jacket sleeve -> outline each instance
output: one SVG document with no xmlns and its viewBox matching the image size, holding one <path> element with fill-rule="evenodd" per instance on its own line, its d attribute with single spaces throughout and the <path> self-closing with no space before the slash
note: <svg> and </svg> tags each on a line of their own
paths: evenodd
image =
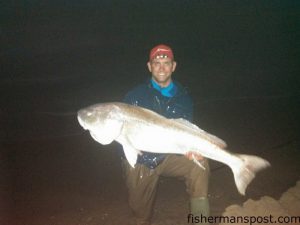
<svg viewBox="0 0 300 225">
<path fill-rule="evenodd" d="M 137 106 L 139 105 L 139 99 L 141 94 L 140 92 L 142 91 L 138 90 L 141 88 L 136 88 L 132 90 L 127 93 L 123 99 L 123 102 L 129 104 Z"/>
</svg>

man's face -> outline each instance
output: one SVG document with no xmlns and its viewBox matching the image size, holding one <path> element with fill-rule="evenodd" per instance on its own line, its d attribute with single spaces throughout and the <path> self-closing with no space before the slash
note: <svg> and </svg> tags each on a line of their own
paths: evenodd
<svg viewBox="0 0 300 225">
<path fill-rule="evenodd" d="M 149 71 L 152 73 L 152 79 L 162 87 L 165 87 L 169 85 L 171 81 L 171 76 L 172 74 L 175 70 L 176 66 L 176 62 L 169 58 L 154 58 L 153 60 L 147 63 Z"/>
</svg>

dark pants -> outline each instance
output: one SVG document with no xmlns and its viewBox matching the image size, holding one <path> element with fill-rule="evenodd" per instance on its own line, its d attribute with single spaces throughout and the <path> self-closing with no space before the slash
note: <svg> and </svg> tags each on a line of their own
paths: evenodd
<svg viewBox="0 0 300 225">
<path fill-rule="evenodd" d="M 206 159 L 201 163 L 206 167 L 205 171 L 192 161 L 183 156 L 173 155 L 173 154 L 166 157 L 166 159 L 158 166 L 154 169 L 150 169 L 142 164 L 136 164 L 134 169 L 130 166 L 127 160 L 123 160 L 126 182 L 129 194 L 129 204 L 138 221 L 150 221 L 158 182 L 160 175 L 169 177 L 184 178 L 186 186 L 186 190 L 190 197 L 190 198 L 207 197 L 208 191 L 209 167 L 208 162 Z"/>
</svg>

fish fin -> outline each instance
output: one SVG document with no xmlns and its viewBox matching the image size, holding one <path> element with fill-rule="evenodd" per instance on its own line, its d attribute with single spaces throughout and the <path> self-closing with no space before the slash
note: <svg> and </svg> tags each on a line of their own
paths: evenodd
<svg viewBox="0 0 300 225">
<path fill-rule="evenodd" d="M 136 149 L 129 145 L 123 145 L 123 149 L 127 160 L 130 165 L 134 168 L 137 160 L 138 154 L 140 154 L 140 151 L 136 150 Z"/>
<path fill-rule="evenodd" d="M 269 162 L 259 157 L 250 155 L 245 155 L 239 154 L 235 156 L 239 157 L 242 161 L 242 163 L 237 166 L 231 165 L 231 167 L 233 171 L 235 182 L 238 190 L 240 194 L 245 195 L 245 192 L 247 187 L 254 178 L 256 173 L 257 172 L 265 168 L 270 166 Z"/>
<path fill-rule="evenodd" d="M 221 148 L 226 148 L 227 146 L 226 142 L 223 140 L 203 130 L 196 125 L 192 123 L 185 119 L 181 118 L 176 118 L 178 119 L 169 119 L 180 123 L 196 131 L 201 133 L 204 137 L 205 138 L 212 142 Z"/>
<path fill-rule="evenodd" d="M 206 170 L 206 169 L 201 162 L 197 160 L 194 154 L 193 153 L 192 158 L 194 163 L 195 163 L 204 170 Z"/>
<path fill-rule="evenodd" d="M 109 144 L 114 140 L 120 135 L 123 124 L 121 121 L 117 120 L 107 120 L 104 126 L 99 127 L 95 127 L 95 129 L 91 129 L 90 132 L 90 133 L 94 140 L 95 140 L 103 145 L 105 145 Z"/>
</svg>

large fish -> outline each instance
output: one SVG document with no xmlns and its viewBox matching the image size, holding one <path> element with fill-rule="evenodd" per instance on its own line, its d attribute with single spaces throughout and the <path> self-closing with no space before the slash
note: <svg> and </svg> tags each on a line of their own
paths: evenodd
<svg viewBox="0 0 300 225">
<path fill-rule="evenodd" d="M 150 110 L 140 107 L 118 102 L 112 102 L 93 105 L 78 111 L 78 121 L 83 128 L 90 131 L 91 136 L 98 142 L 104 145 L 110 144 L 114 140 L 120 143 L 123 147 L 125 155 L 130 165 L 134 167 L 136 163 L 138 154 L 142 154 L 141 151 L 157 153 L 171 153 L 184 155 L 190 151 L 198 153 L 207 158 L 221 162 L 229 166 L 233 172 L 236 185 L 239 192 L 244 195 L 247 187 L 254 177 L 256 172 L 269 166 L 269 162 L 259 157 L 255 156 L 236 154 L 231 153 L 225 150 L 226 144 L 223 140 L 200 129 L 200 128 L 184 119 L 168 119 Z"/>
</svg>

